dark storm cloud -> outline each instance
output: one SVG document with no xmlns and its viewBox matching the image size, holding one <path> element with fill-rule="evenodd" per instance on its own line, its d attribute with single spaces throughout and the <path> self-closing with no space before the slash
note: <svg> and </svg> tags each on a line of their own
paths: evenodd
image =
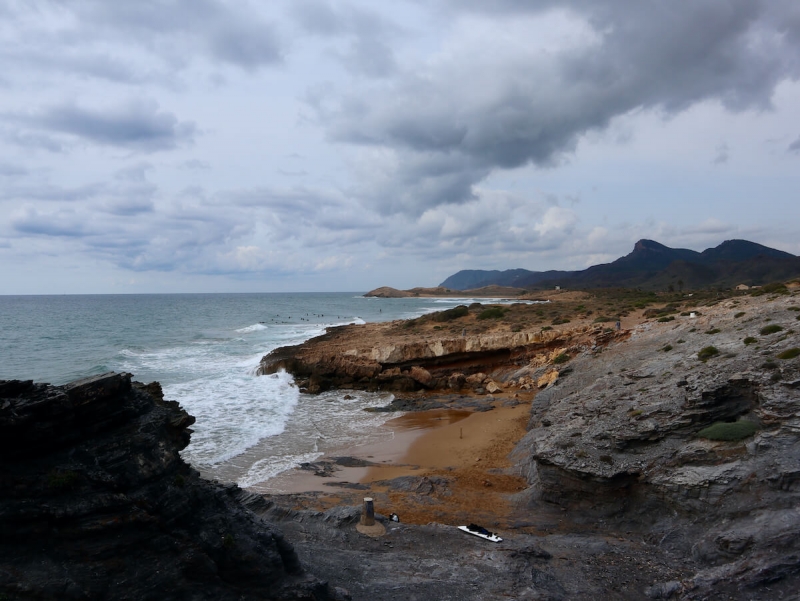
<svg viewBox="0 0 800 601">
<path fill-rule="evenodd" d="M 148 152 L 171 149 L 192 142 L 196 131 L 195 125 L 190 122 L 180 122 L 174 114 L 160 110 L 155 102 L 134 101 L 120 107 L 102 110 L 85 108 L 72 104 L 65 104 L 51 107 L 31 116 L 26 119 L 29 124 L 51 132 L 67 134 L 89 141 L 105 145 L 115 146 Z"/>
<path fill-rule="evenodd" d="M 396 160 L 368 182 L 363 195 L 372 203 L 389 210 L 420 213 L 427 207 L 471 199 L 471 187 L 494 170 L 532 164 L 552 167 L 573 151 L 584 133 L 605 129 L 614 118 L 639 110 L 653 110 L 669 117 L 705 100 L 718 100 L 729 110 L 768 109 L 777 83 L 800 76 L 800 41 L 796 8 L 791 3 L 705 0 L 678 5 L 666 0 L 615 2 L 578 0 L 571 2 L 444 3 L 439 7 L 454 20 L 471 9 L 495 20 L 498 31 L 532 18 L 558 15 L 592 29 L 580 45 L 541 52 L 534 37 L 521 35 L 506 47 L 502 38 L 462 48 L 458 57 L 446 56 L 396 78 L 390 85 L 351 92 L 338 105 L 319 110 L 332 139 L 392 151 Z M 430 173 L 430 160 L 447 165 L 438 173 Z M 386 192 L 410 183 L 411 187 L 387 196 Z"/>
</svg>

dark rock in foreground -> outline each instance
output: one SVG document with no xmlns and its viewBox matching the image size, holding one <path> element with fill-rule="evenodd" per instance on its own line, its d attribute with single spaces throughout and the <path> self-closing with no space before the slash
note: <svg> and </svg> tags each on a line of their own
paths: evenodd
<svg viewBox="0 0 800 601">
<path fill-rule="evenodd" d="M 247 494 L 234 486 L 225 487 L 204 480 L 180 458 L 179 453 L 188 443 L 193 419 L 176 402 L 164 401 L 159 384 L 143 385 L 131 381 L 129 374 L 106 374 L 59 387 L 25 381 L 0 381 L 0 599 L 330 599 L 326 584 L 304 573 L 294 550 L 278 530 L 242 506 L 237 499 Z"/>
</svg>

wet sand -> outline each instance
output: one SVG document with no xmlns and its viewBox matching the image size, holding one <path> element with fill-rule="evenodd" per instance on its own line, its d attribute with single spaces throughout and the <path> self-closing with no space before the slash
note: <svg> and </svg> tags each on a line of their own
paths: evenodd
<svg viewBox="0 0 800 601">
<path fill-rule="evenodd" d="M 338 457 L 349 457 L 380 465 L 382 467 L 351 467 L 337 466 L 337 471 L 329 477 L 316 476 L 312 471 L 297 468 L 284 472 L 265 482 L 249 487 L 256 492 L 288 494 L 314 492 L 334 492 L 338 485 L 371 481 L 368 475 L 385 466 L 407 471 L 414 471 L 420 468 L 419 464 L 411 463 L 408 453 L 415 441 L 431 431 L 451 425 L 470 416 L 471 411 L 438 409 L 436 410 L 407 413 L 386 422 L 383 426 L 391 431 L 391 436 L 378 443 L 344 447 L 327 451 L 317 462 L 323 461 Z"/>
<path fill-rule="evenodd" d="M 319 477 L 311 471 L 296 469 L 282 474 L 266 483 L 263 492 L 306 495 L 301 505 L 322 510 L 337 504 L 357 504 L 364 495 L 376 497 L 376 511 L 387 514 L 391 511 L 400 514 L 404 522 L 423 524 L 434 522 L 458 524 L 469 516 L 497 526 L 512 520 L 509 496 L 525 488 L 525 481 L 519 474 L 511 473 L 509 454 L 526 431 L 530 401 L 504 404 L 511 399 L 487 399 L 487 404 L 494 402 L 495 408 L 489 411 L 439 410 L 408 413 L 387 422 L 394 435 L 391 440 L 374 445 L 357 446 L 330 452 L 323 460 L 338 457 L 352 457 L 370 462 L 369 467 L 340 467 L 329 477 Z M 429 491 L 398 490 L 395 479 L 409 476 Z M 439 483 L 435 488 L 426 484 L 433 481 Z"/>
</svg>

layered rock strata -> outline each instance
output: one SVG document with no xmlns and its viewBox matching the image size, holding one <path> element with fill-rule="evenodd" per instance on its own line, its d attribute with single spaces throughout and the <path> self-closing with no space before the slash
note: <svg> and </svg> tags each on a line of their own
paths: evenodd
<svg viewBox="0 0 800 601">
<path fill-rule="evenodd" d="M 193 419 L 174 402 L 163 400 L 159 384 L 144 385 L 132 382 L 129 374 L 106 374 L 58 387 L 26 381 L 0 381 L 0 599 L 331 599 L 327 585 L 304 573 L 294 550 L 277 529 L 242 506 L 237 499 L 243 493 L 235 486 L 224 487 L 204 480 L 180 458 L 179 451 L 188 445 Z"/>
<path fill-rule="evenodd" d="M 306 391 L 316 393 L 335 388 L 397 391 L 436 390 L 495 392 L 505 389 L 535 388 L 547 370 L 543 368 L 561 353 L 572 354 L 597 350 L 625 333 L 611 332 L 599 327 L 587 326 L 566 330 L 556 330 L 488 333 L 455 337 L 430 333 L 421 336 L 399 334 L 395 323 L 331 327 L 327 333 L 299 345 L 279 348 L 264 357 L 259 368 L 260 375 L 285 370 L 294 375 L 298 384 Z M 550 384 L 556 378 L 551 371 L 542 385 Z"/>
</svg>

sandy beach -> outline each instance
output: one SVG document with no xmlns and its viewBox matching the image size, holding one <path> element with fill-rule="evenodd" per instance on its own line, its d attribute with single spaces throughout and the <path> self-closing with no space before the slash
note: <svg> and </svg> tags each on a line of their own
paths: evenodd
<svg viewBox="0 0 800 601">
<path fill-rule="evenodd" d="M 297 496 L 298 506 L 325 509 L 338 504 L 357 504 L 364 495 L 376 498 L 376 511 L 387 515 L 392 512 L 400 515 L 403 522 L 422 524 L 433 522 L 451 524 L 479 520 L 497 527 L 511 519 L 507 496 L 525 489 L 525 480 L 512 471 L 508 455 L 525 432 L 531 401 L 501 396 L 486 396 L 486 403 L 494 408 L 488 411 L 434 410 L 408 413 L 388 421 L 386 425 L 394 435 L 382 443 L 336 450 L 321 458 L 321 462 L 332 461 L 339 456 L 364 461 L 367 465 L 357 466 L 337 465 L 333 474 L 323 477 L 302 469 L 289 470 L 264 484 L 269 490 Z"/>
</svg>

